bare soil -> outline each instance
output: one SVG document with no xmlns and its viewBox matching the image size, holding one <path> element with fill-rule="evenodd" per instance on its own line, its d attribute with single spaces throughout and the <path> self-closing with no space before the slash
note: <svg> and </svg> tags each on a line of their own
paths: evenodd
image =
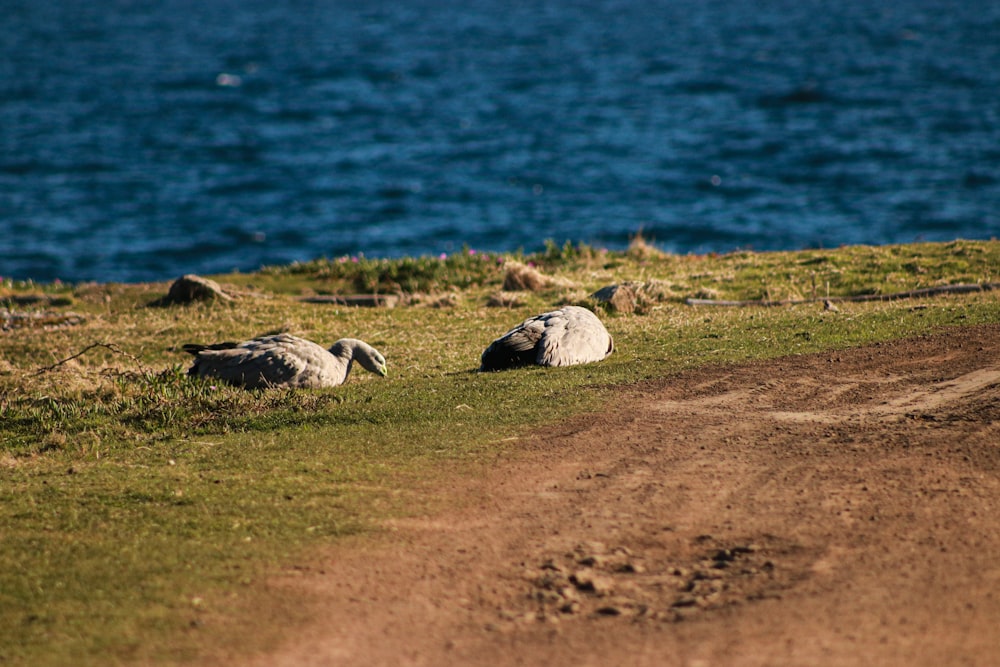
<svg viewBox="0 0 1000 667">
<path fill-rule="evenodd" d="M 382 535 L 350 541 L 271 583 L 275 591 L 307 599 L 316 622 L 291 632 L 276 652 L 254 657 L 255 665 L 447 666 L 728 665 L 1000 665 L 1000 326 L 985 326 L 843 351 L 696 370 L 626 391 L 601 414 L 588 415 L 510 444 L 511 453 L 477 475 L 458 477 L 441 488 L 450 509 L 430 518 L 394 522 Z"/>
</svg>

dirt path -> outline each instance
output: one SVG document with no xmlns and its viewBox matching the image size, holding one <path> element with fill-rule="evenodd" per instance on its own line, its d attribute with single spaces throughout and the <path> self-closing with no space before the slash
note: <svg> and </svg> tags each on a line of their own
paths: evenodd
<svg viewBox="0 0 1000 667">
<path fill-rule="evenodd" d="M 427 520 L 398 523 L 386 538 L 337 548 L 309 574 L 275 582 L 291 595 L 304 588 L 320 594 L 315 624 L 254 664 L 262 666 L 305 665 L 385 666 L 630 665 L 1000 665 L 1000 327 L 992 325 L 854 350 L 690 372 L 622 396 L 605 414 L 583 418 L 514 444 L 521 455 L 453 488 L 457 510 Z"/>
</svg>

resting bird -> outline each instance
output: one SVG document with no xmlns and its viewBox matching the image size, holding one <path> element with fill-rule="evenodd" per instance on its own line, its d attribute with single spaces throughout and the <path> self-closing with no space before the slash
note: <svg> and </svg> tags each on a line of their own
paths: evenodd
<svg viewBox="0 0 1000 667">
<path fill-rule="evenodd" d="M 377 350 L 361 340 L 348 338 L 340 339 L 328 350 L 313 342 L 285 333 L 263 336 L 240 343 L 227 342 L 209 345 L 187 344 L 182 348 L 196 357 L 187 375 L 216 379 L 231 384 L 251 389 L 280 386 L 303 388 L 333 387 L 344 383 L 355 360 L 368 370 L 381 376 L 387 375 L 385 358 Z"/>
<path fill-rule="evenodd" d="M 561 309 L 541 314 L 528 319 L 491 343 L 482 354 L 480 371 L 492 371 L 534 364 L 545 366 L 564 366 L 601 361 L 613 352 L 613 339 L 593 312 L 579 306 L 566 306 Z"/>
</svg>

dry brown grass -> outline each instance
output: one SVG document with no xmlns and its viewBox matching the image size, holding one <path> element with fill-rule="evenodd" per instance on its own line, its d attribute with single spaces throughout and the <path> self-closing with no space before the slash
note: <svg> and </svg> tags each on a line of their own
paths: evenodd
<svg viewBox="0 0 1000 667">
<path fill-rule="evenodd" d="M 516 261 L 508 261 L 505 266 L 505 271 L 502 289 L 506 291 L 539 291 L 552 286 L 553 282 L 551 278 L 545 275 L 536 268 Z"/>
</svg>

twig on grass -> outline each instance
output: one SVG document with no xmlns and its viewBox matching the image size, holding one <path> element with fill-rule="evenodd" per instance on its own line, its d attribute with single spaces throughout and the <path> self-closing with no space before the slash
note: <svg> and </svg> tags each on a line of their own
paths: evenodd
<svg viewBox="0 0 1000 667">
<path fill-rule="evenodd" d="M 49 372 L 71 361 L 80 357 L 89 351 L 95 348 L 102 347 L 109 350 L 114 353 L 127 357 L 137 365 L 142 371 L 146 370 L 140 359 L 133 355 L 123 350 L 114 344 L 98 342 L 99 343 L 92 343 L 76 353 L 49 366 L 43 367 L 37 370 L 35 374 L 40 375 L 46 372 Z"/>
<path fill-rule="evenodd" d="M 724 300 L 689 298 L 685 299 L 686 305 L 699 306 L 733 306 L 737 307 L 754 306 L 770 307 L 794 305 L 819 302 L 856 302 L 887 301 L 911 298 L 917 298 L 947 294 L 960 294 L 996 290 L 1000 290 L 1000 283 L 983 283 L 981 284 L 959 284 L 934 287 L 887 294 L 817 297 L 801 299 L 773 300 L 769 299 L 753 300 Z"/>
</svg>

